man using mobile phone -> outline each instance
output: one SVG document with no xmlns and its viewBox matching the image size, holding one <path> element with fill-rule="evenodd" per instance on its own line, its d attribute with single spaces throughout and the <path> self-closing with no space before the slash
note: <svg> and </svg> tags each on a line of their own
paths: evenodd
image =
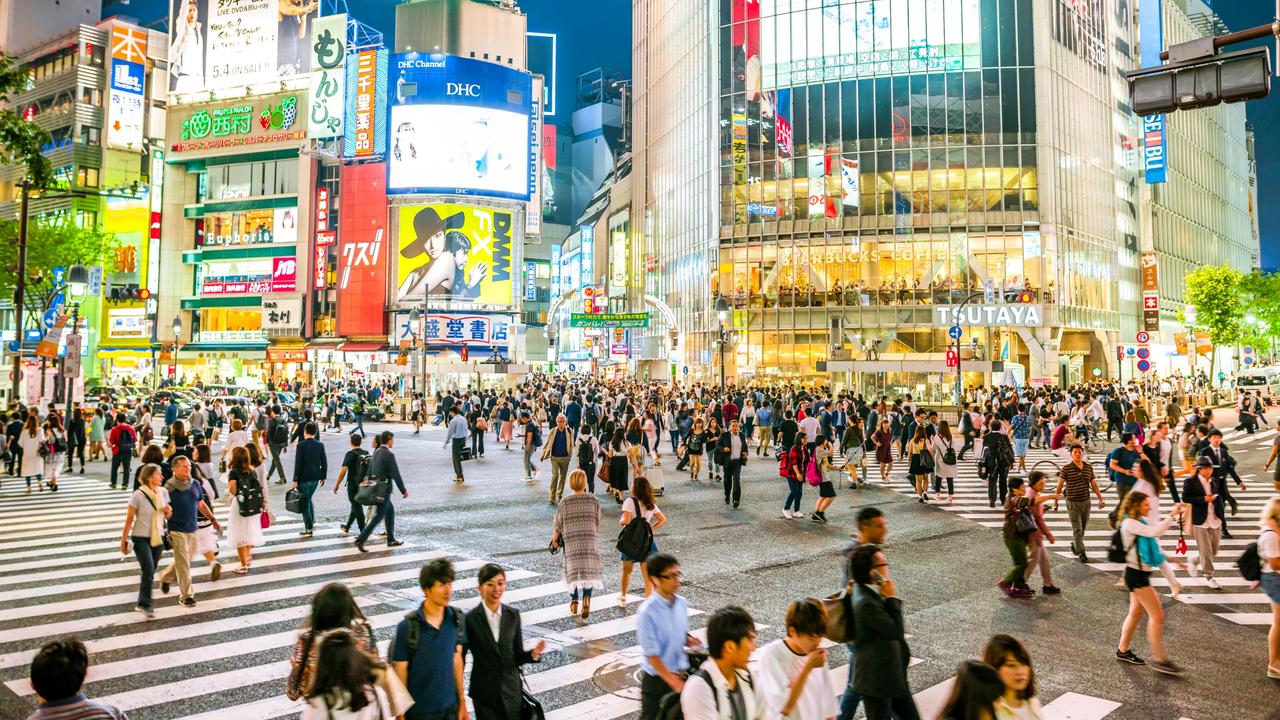
<svg viewBox="0 0 1280 720">
<path fill-rule="evenodd" d="M 896 588 L 889 576 L 889 567 L 884 555 L 876 546 L 867 544 L 856 548 L 850 558 L 850 569 L 854 585 L 852 605 L 858 636 L 854 644 L 858 660 L 854 673 L 853 689 L 862 696 L 867 720 L 919 720 L 919 714 L 912 697 L 907 675 L 910 651 L 905 639 L 902 604 L 896 595 Z"/>
</svg>

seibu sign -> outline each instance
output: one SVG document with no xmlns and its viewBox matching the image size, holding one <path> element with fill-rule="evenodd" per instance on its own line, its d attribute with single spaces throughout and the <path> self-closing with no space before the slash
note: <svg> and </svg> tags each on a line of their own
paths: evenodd
<svg viewBox="0 0 1280 720">
<path fill-rule="evenodd" d="M 961 308 L 946 306 L 934 308 L 936 325 L 940 327 L 965 326 L 1035 326 L 1043 324 L 1043 307 L 1038 305 L 1012 304 L 995 304 L 993 305 L 972 305 Z"/>
</svg>

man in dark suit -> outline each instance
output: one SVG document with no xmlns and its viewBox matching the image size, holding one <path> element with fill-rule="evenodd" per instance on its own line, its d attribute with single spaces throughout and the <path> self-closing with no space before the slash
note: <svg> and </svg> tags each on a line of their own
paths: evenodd
<svg viewBox="0 0 1280 720">
<path fill-rule="evenodd" d="M 394 434 L 390 431 L 383 431 L 376 439 L 376 446 L 370 462 L 370 477 L 393 481 L 404 499 L 408 494 L 399 470 L 397 462 L 392 450 L 394 443 Z M 361 552 L 367 552 L 364 545 L 368 538 L 381 521 L 385 522 L 388 548 L 405 544 L 395 538 L 394 523 L 395 516 L 392 495 L 389 491 L 384 501 L 356 539 L 355 546 Z"/>
<path fill-rule="evenodd" d="M 319 486 L 323 485 L 327 477 L 327 459 L 323 444 L 316 439 L 318 428 L 314 423 L 308 423 L 304 429 L 304 439 L 298 444 L 293 477 L 293 489 L 298 490 L 302 497 L 303 504 L 302 513 L 305 529 L 299 534 L 304 537 L 311 537 L 313 533 L 314 517 L 314 509 L 312 498 Z"/>
<path fill-rule="evenodd" d="M 1238 505 L 1236 500 L 1231 496 L 1229 488 L 1226 482 L 1226 477 L 1231 477 L 1243 492 L 1247 490 L 1247 486 L 1239 476 L 1236 470 L 1236 460 L 1231 454 L 1223 441 L 1223 436 L 1220 430 L 1214 428 L 1209 431 L 1207 438 L 1209 444 L 1197 453 L 1200 458 L 1209 458 L 1212 466 L 1214 478 L 1222 481 L 1221 486 L 1221 496 L 1231 507 L 1232 514 L 1236 513 Z M 1221 538 L 1231 539 L 1232 535 L 1228 532 L 1226 516 L 1221 515 Z"/>
<path fill-rule="evenodd" d="M 884 555 L 876 545 L 866 544 L 856 548 L 849 557 L 849 570 L 854 583 L 853 612 L 857 636 L 854 644 L 857 658 L 852 688 L 861 696 L 868 720 L 919 720 L 919 714 L 912 697 L 907 675 L 910 653 L 904 634 L 902 603 L 896 596 L 896 588 L 888 576 L 888 566 Z"/>
<path fill-rule="evenodd" d="M 80 473 L 84 475 L 86 435 L 86 425 L 83 412 L 79 403 L 75 403 L 72 411 L 67 418 L 67 451 L 66 455 L 67 465 L 64 471 L 68 474 L 72 472 L 73 459 L 78 452 L 80 463 Z"/>
<path fill-rule="evenodd" d="M 1196 461 L 1196 474 L 1185 479 L 1182 498 L 1191 508 L 1191 529 L 1197 551 L 1197 562 L 1188 562 L 1188 570 L 1193 577 L 1198 574 L 1197 563 L 1205 575 L 1208 587 L 1215 590 L 1221 587 L 1214 578 L 1214 563 L 1219 547 L 1220 538 L 1225 534 L 1226 521 L 1224 515 L 1226 491 L 1225 478 L 1219 475 L 1210 456 L 1202 454 Z"/>
<path fill-rule="evenodd" d="M 466 614 L 465 621 L 466 652 L 472 653 L 473 662 L 469 692 L 477 720 L 508 720 L 521 717 L 522 696 L 521 665 L 539 661 L 547 645 L 543 639 L 531 650 L 524 650 L 520 612 L 500 603 L 505 590 L 505 571 L 498 565 L 490 563 L 480 567 L 477 580 L 482 602 Z"/>
<path fill-rule="evenodd" d="M 721 433 L 717 446 L 718 461 L 724 469 L 723 481 L 724 501 L 726 505 L 731 502 L 735 509 L 739 507 L 741 492 L 741 470 L 746 461 L 748 449 L 747 444 L 742 437 L 739 421 L 736 418 L 729 423 L 727 430 Z"/>
</svg>

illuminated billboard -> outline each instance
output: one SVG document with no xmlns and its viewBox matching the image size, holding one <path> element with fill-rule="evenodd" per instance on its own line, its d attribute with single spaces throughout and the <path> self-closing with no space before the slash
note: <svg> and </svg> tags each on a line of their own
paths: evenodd
<svg viewBox="0 0 1280 720">
<path fill-rule="evenodd" d="M 145 67 L 147 47 L 147 35 L 145 30 L 118 24 L 112 28 L 110 79 L 108 93 L 108 116 L 105 129 L 107 147 L 136 151 L 143 150 L 143 125 L 144 115 Z"/>
<path fill-rule="evenodd" d="M 398 211 L 397 301 L 412 302 L 427 296 L 487 305 L 508 306 L 513 304 L 512 251 L 516 216 L 510 211 L 464 205 L 442 203 L 427 205 L 401 206 Z"/>
<path fill-rule="evenodd" d="M 346 92 L 344 157 L 367 157 L 385 154 L 387 128 L 387 53 L 385 49 L 378 48 L 359 51 L 346 62 Z"/>
<path fill-rule="evenodd" d="M 532 149 L 532 75 L 490 62 L 437 54 L 403 53 L 394 56 L 391 65 L 396 92 L 391 109 L 388 191 L 403 193 L 479 195 L 530 201 L 535 171 Z"/>
<path fill-rule="evenodd" d="M 838 2 L 811 3 L 808 9 L 791 12 L 791 0 L 759 0 L 758 15 L 751 7 L 756 0 L 734 0 L 736 16 L 739 4 L 746 2 L 741 17 L 747 23 L 746 38 L 759 38 L 759 70 L 754 70 L 752 42 L 734 43 L 742 49 L 734 54 L 749 79 L 758 71 L 763 89 L 828 82 L 863 77 L 981 68 L 980 0 L 846 0 Z M 756 21 L 761 26 L 753 33 L 749 26 Z"/>
<path fill-rule="evenodd" d="M 284 77 L 302 75 L 310 72 L 311 34 L 313 23 L 318 16 L 320 3 L 309 0 L 171 0 L 170 49 L 168 57 L 170 68 L 170 93 L 190 93 L 278 81 Z"/>
</svg>

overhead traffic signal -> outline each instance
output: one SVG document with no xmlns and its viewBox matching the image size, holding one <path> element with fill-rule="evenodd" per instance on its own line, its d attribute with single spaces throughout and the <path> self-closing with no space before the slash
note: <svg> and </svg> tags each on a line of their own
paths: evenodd
<svg viewBox="0 0 1280 720">
<path fill-rule="evenodd" d="M 1271 75 L 1269 50 L 1264 47 L 1169 64 L 1158 67 L 1139 70 L 1127 74 L 1133 109 L 1140 117 L 1263 98 L 1269 94 Z"/>
</svg>

